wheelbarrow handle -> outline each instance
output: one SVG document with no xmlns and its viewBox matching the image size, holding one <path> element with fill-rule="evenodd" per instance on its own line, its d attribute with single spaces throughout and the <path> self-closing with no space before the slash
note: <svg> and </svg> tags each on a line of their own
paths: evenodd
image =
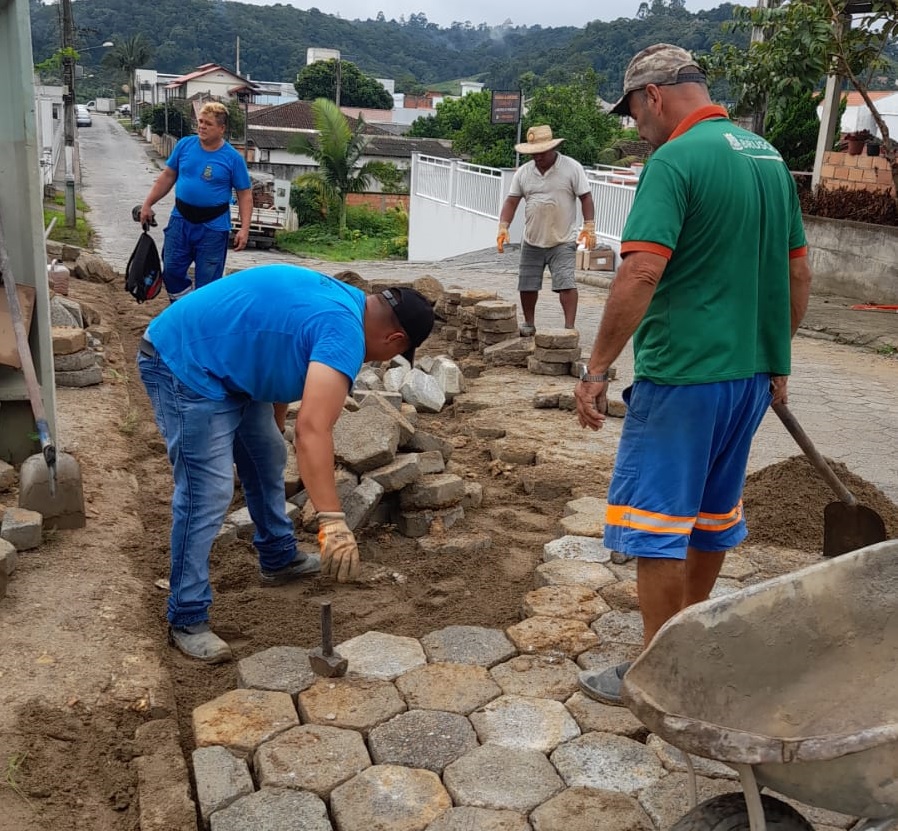
<svg viewBox="0 0 898 831">
<path fill-rule="evenodd" d="M 820 453 L 788 407 L 785 403 L 775 403 L 771 406 L 776 414 L 815 468 L 825 480 L 841 501 L 850 506 L 854 506 L 858 503 L 856 498 L 841 481 Z"/>
</svg>

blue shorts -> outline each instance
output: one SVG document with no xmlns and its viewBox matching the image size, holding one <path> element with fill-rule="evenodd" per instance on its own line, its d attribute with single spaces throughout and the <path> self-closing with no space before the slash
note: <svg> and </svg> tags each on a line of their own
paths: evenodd
<svg viewBox="0 0 898 831">
<path fill-rule="evenodd" d="M 747 379 L 694 385 L 668 386 L 640 380 L 623 392 L 628 407 L 608 496 L 604 545 L 612 550 L 640 557 L 685 559 L 688 547 L 706 551 L 728 551 L 747 536 L 742 507 L 742 495 L 751 441 L 772 399 L 769 374 L 759 374 Z"/>
</svg>

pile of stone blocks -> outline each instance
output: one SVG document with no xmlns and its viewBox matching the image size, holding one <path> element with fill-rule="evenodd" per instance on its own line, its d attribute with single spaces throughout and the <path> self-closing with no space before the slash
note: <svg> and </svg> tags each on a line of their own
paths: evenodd
<svg viewBox="0 0 898 831">
<path fill-rule="evenodd" d="M 83 387 L 101 384 L 105 345 L 111 335 L 111 329 L 101 324 L 100 315 L 88 305 L 60 295 L 53 295 L 50 301 L 55 380 L 57 386 Z"/>
<path fill-rule="evenodd" d="M 535 347 L 527 362 L 527 367 L 530 372 L 537 375 L 558 376 L 571 374 L 572 364 L 580 359 L 579 333 L 574 329 L 549 329 L 536 332 L 534 339 Z"/>
<path fill-rule="evenodd" d="M 441 331 L 449 344 L 448 350 L 451 357 L 457 359 L 466 357 L 483 349 L 478 336 L 478 318 L 473 307 L 480 302 L 497 300 L 497 293 L 481 290 L 465 290 L 457 288 L 450 288 L 445 291 L 435 306 L 435 312 L 439 318 L 446 322 Z"/>
<path fill-rule="evenodd" d="M 481 350 L 485 348 L 518 336 L 517 312 L 515 303 L 500 300 L 486 300 L 477 303 L 473 306 L 476 325 L 478 346 Z"/>
</svg>

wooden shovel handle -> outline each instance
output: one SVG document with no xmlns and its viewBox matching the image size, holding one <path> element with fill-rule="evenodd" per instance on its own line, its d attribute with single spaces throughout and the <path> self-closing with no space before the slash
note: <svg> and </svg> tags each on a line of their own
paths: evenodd
<svg viewBox="0 0 898 831">
<path fill-rule="evenodd" d="M 855 497 L 836 475 L 812 442 L 786 404 L 782 403 L 774 403 L 772 407 L 774 411 L 810 461 L 841 501 L 850 506 L 856 505 L 857 501 Z"/>
</svg>

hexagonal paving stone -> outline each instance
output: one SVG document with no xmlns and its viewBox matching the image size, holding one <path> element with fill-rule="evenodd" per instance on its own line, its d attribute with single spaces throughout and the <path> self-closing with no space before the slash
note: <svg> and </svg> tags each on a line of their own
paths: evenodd
<svg viewBox="0 0 898 831">
<path fill-rule="evenodd" d="M 577 664 L 584 669 L 602 669 L 629 661 L 634 661 L 642 651 L 642 644 L 631 644 L 603 642 L 597 648 L 581 653 L 576 660 Z"/>
<path fill-rule="evenodd" d="M 629 644 L 642 646 L 644 637 L 642 616 L 640 612 L 631 612 L 611 611 L 592 623 L 590 628 L 599 638 L 602 643 L 608 642 Z"/>
<path fill-rule="evenodd" d="M 531 591 L 525 595 L 522 605 L 522 612 L 525 617 L 542 616 L 564 618 L 583 621 L 588 624 L 611 609 L 609 605 L 593 591 L 583 586 L 567 585 L 559 586 L 547 586 Z"/>
<path fill-rule="evenodd" d="M 656 734 L 651 734 L 646 743 L 657 755 L 662 764 L 668 771 L 683 773 L 687 772 L 685 753 L 667 743 Z M 738 780 L 739 776 L 733 768 L 721 762 L 692 755 L 691 758 L 696 774 L 710 778 L 718 778 Z"/>
<path fill-rule="evenodd" d="M 629 710 L 623 707 L 610 706 L 594 700 L 579 692 L 577 692 L 564 702 L 568 710 L 577 722 L 582 732 L 605 732 L 628 737 L 643 742 L 650 731 Z"/>
<path fill-rule="evenodd" d="M 560 829 L 567 831 L 655 831 L 651 819 L 639 803 L 633 798 L 618 792 L 577 787 L 567 789 L 534 810 L 530 817 L 533 831 L 556 831 Z"/>
<path fill-rule="evenodd" d="M 341 656 L 348 660 L 348 675 L 383 680 L 391 680 L 404 673 L 426 664 L 427 660 L 420 643 L 415 638 L 403 637 L 374 631 L 370 631 L 340 644 L 337 649 Z"/>
<path fill-rule="evenodd" d="M 611 552 L 604 545 L 602 540 L 594 537 L 567 535 L 545 544 L 543 556 L 544 563 L 559 559 L 566 560 L 574 560 L 586 562 L 606 563 L 610 560 Z"/>
<path fill-rule="evenodd" d="M 564 788 L 564 783 L 544 754 L 537 751 L 519 750 L 491 745 L 484 745 L 452 763 L 444 769 L 443 780 L 456 805 L 515 811 L 526 814 Z"/>
<path fill-rule="evenodd" d="M 369 768 L 334 790 L 331 795 L 331 807 L 334 818 L 340 831 L 423 831 L 434 819 L 453 806 L 449 796 L 437 775 L 430 771 L 387 765 L 381 765 Z"/>
<path fill-rule="evenodd" d="M 637 742 L 627 738 L 607 733 L 589 733 L 558 747 L 550 757 L 553 764 L 569 786 L 616 791 L 633 794 L 667 775 L 666 771 L 652 750 Z"/>
<path fill-rule="evenodd" d="M 449 662 L 491 667 L 514 656 L 517 651 L 514 646 L 500 630 L 474 626 L 465 626 L 453 625 L 430 633 L 421 638 L 421 643 L 430 662 Z"/>
<path fill-rule="evenodd" d="M 241 689 L 227 692 L 221 696 L 196 708 L 192 715 L 195 745 L 199 747 L 222 745 L 240 754 L 252 753 L 259 744 L 298 724 L 297 711 L 291 698 L 287 693 Z"/>
<path fill-rule="evenodd" d="M 340 679 L 321 679 L 310 688 L 299 694 L 299 710 L 304 722 L 357 730 L 366 735 L 370 729 L 404 711 L 406 706 L 394 685 L 386 681 L 344 678 Z"/>
<path fill-rule="evenodd" d="M 324 802 L 314 794 L 292 790 L 274 790 L 262 789 L 239 799 L 226 808 L 211 815 L 211 831 L 333 831 Z"/>
<path fill-rule="evenodd" d="M 601 591 L 601 596 L 612 609 L 626 612 L 639 610 L 639 602 L 636 581 L 627 579 L 604 587 Z"/>
<path fill-rule="evenodd" d="M 521 655 L 491 669 L 490 674 L 506 695 L 524 695 L 564 701 L 576 691 L 579 668 L 574 662 L 565 657 L 544 655 Z"/>
<path fill-rule="evenodd" d="M 478 746 L 477 737 L 468 719 L 461 715 L 431 710 L 413 710 L 398 715 L 389 721 L 371 730 L 368 740 L 372 756 L 376 764 L 393 764 L 430 770 L 440 775 L 446 765 Z"/>
<path fill-rule="evenodd" d="M 525 816 L 519 813 L 510 811 L 497 811 L 473 807 L 459 807 L 450 809 L 427 827 L 426 831 L 533 831 Z"/>
<path fill-rule="evenodd" d="M 567 502 L 563 512 L 564 517 L 579 513 L 590 514 L 594 516 L 604 524 L 607 507 L 607 500 L 596 497 L 584 496 Z"/>
<path fill-rule="evenodd" d="M 308 660 L 309 650 L 291 646 L 275 646 L 238 661 L 238 687 L 284 692 L 294 697 L 301 691 L 309 687 L 318 677 L 312 670 Z"/>
<path fill-rule="evenodd" d="M 524 696 L 504 695 L 469 716 L 481 743 L 526 750 L 535 750 L 548 753 L 559 745 L 580 735 L 580 729 L 563 704 L 554 700 Z"/>
<path fill-rule="evenodd" d="M 466 715 L 502 694 L 502 690 L 491 678 L 488 670 L 484 667 L 467 664 L 445 663 L 432 663 L 397 678 L 395 684 L 411 709 L 438 710 Z"/>
<path fill-rule="evenodd" d="M 728 552 L 724 560 L 720 573 L 720 577 L 741 581 L 755 574 L 758 570 L 757 566 L 746 557 L 738 553 L 732 552 Z"/>
<path fill-rule="evenodd" d="M 593 514 L 577 512 L 561 518 L 558 523 L 558 528 L 561 533 L 568 536 L 585 536 L 599 539 L 603 538 L 605 525 L 603 520 Z"/>
<path fill-rule="evenodd" d="M 686 774 L 672 773 L 639 792 L 638 799 L 658 829 L 669 829 L 691 809 L 688 797 L 688 778 Z M 703 777 L 696 777 L 698 802 L 739 789 L 727 780 L 714 780 Z"/>
<path fill-rule="evenodd" d="M 607 567 L 599 563 L 557 559 L 539 565 L 535 571 L 535 582 L 537 587 L 553 585 L 580 585 L 596 591 L 606 585 L 615 581 L 616 577 Z"/>
<path fill-rule="evenodd" d="M 522 653 L 536 653 L 563 654 L 573 658 L 585 651 L 598 645 L 600 639 L 583 621 L 549 617 L 532 617 L 510 627 L 506 630 L 510 639 Z"/>
<path fill-rule="evenodd" d="M 371 760 L 361 734 L 353 730 L 311 724 L 293 728 L 260 746 L 254 757 L 254 769 L 260 786 L 294 788 L 312 792 L 325 799 L 334 788 L 371 765 Z"/>
</svg>

